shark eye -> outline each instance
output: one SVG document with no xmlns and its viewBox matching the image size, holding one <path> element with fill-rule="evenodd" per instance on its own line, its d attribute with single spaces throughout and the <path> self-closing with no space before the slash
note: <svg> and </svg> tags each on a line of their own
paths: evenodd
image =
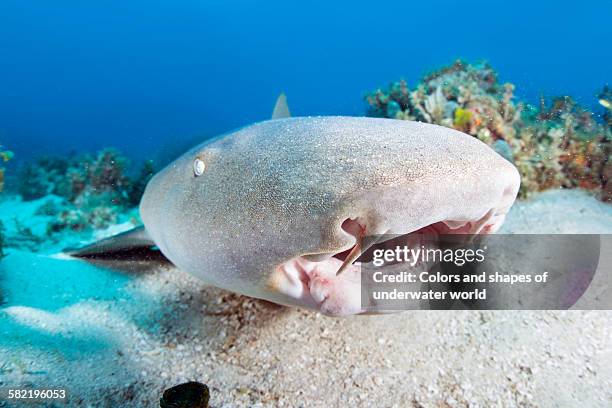
<svg viewBox="0 0 612 408">
<path fill-rule="evenodd" d="M 205 170 L 206 166 L 203 160 L 197 158 L 194 160 L 193 167 L 194 175 L 197 177 L 203 174 Z"/>
</svg>

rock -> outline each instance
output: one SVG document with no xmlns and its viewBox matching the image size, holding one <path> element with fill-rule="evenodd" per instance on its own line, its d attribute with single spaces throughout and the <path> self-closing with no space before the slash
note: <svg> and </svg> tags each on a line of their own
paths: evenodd
<svg viewBox="0 0 612 408">
<path fill-rule="evenodd" d="M 508 143 L 506 141 L 499 139 L 492 146 L 495 151 L 507 160 L 511 162 L 513 162 L 513 155 L 512 150 Z"/>
<path fill-rule="evenodd" d="M 208 387 L 204 384 L 197 382 L 189 382 L 177 385 L 166 390 L 160 400 L 160 408 L 208 408 L 210 396 Z"/>
</svg>

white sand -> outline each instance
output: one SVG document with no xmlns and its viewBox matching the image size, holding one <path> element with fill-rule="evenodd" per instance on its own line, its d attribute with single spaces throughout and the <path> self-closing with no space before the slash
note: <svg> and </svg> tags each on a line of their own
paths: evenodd
<svg viewBox="0 0 612 408">
<path fill-rule="evenodd" d="M 0 284 L 8 301 L 0 316 L 0 386 L 67 387 L 71 406 L 116 406 L 155 407 L 163 389 L 187 380 L 198 380 L 210 385 L 212 407 L 260 406 L 349 407 L 486 407 L 490 406 L 587 407 L 612 407 L 612 312 L 441 312 L 410 312 L 381 316 L 360 316 L 338 319 L 325 317 L 313 312 L 285 308 L 207 287 L 169 265 L 151 270 L 135 267 L 132 273 L 114 272 L 77 261 L 61 260 L 15 251 L 0 263 Z M 611 233 L 612 229 L 612 206 L 604 205 L 580 191 L 547 192 L 532 200 L 518 204 L 511 213 L 503 232 L 562 232 Z"/>
<path fill-rule="evenodd" d="M 521 201 L 514 205 L 506 221 L 498 233 L 524 234 L 533 233 L 553 234 L 557 233 L 572 234 L 612 234 L 612 205 L 601 202 L 583 191 L 577 190 L 557 190 L 540 193 L 525 201 Z"/>
</svg>

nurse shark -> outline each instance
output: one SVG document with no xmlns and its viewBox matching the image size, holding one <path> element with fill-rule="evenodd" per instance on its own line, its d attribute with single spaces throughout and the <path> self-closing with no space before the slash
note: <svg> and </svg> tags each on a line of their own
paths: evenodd
<svg viewBox="0 0 612 408">
<path fill-rule="evenodd" d="M 139 247 L 156 247 L 176 266 L 209 284 L 231 291 L 281 304 L 315 309 L 329 315 L 363 314 L 360 298 L 360 268 L 354 263 L 366 249 L 385 244 L 372 237 L 388 236 L 409 238 L 419 230 L 437 233 L 484 234 L 493 233 L 500 227 L 518 192 L 520 177 L 515 167 L 478 139 L 455 130 L 431 124 L 380 118 L 348 117 L 291 117 L 282 95 L 274 110 L 273 119 L 248 126 L 195 146 L 150 179 L 141 201 L 140 212 L 144 226 L 69 253 L 74 256 L 88 256 Z"/>
</svg>

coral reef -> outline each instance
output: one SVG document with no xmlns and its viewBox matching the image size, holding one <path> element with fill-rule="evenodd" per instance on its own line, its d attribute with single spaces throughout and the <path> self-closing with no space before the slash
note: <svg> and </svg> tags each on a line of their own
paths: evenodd
<svg viewBox="0 0 612 408">
<path fill-rule="evenodd" d="M 602 198 L 606 201 L 612 201 L 612 182 L 609 181 L 612 180 L 612 160 L 609 159 L 612 154 L 612 148 L 608 142 L 603 149 L 606 149 L 607 157 L 608 158 L 603 166 L 602 175 L 603 183 Z M 598 103 L 606 109 L 602 115 L 604 123 L 608 126 L 609 132 L 612 132 L 612 90 L 606 84 L 598 96 Z"/>
<path fill-rule="evenodd" d="M 129 205 L 133 206 L 137 206 L 140 202 L 141 197 L 144 193 L 145 188 L 147 184 L 154 174 L 155 170 L 152 160 L 146 160 L 143 164 L 136 178 L 132 180 L 128 194 L 127 198 Z"/>
<path fill-rule="evenodd" d="M 30 227 L 23 225 L 19 219 L 15 218 L 14 217 L 13 222 L 15 226 L 15 233 L 10 237 L 11 241 L 11 246 L 22 249 L 25 248 L 29 250 L 34 252 L 38 250 L 45 239 L 35 234 Z"/>
<path fill-rule="evenodd" d="M 2 259 L 5 255 L 4 251 L 5 239 L 5 229 L 4 225 L 1 220 L 0 223 L 0 259 Z"/>
<path fill-rule="evenodd" d="M 5 233 L 5 229 L 4 225 L 2 221 L 0 221 L 0 261 L 5 257 L 4 248 Z M 4 298 L 2 290 L 2 285 L 0 285 L 0 304 L 1 306 L 4 302 Z"/>
<path fill-rule="evenodd" d="M 44 156 L 35 161 L 24 166 L 20 170 L 18 176 L 18 194 L 26 201 L 34 200 L 50 194 L 62 195 L 59 191 L 65 187 L 64 177 L 68 178 L 70 173 L 68 171 L 69 167 L 77 166 L 76 160 L 72 157 L 68 158 L 52 157 Z"/>
<path fill-rule="evenodd" d="M 1 163 L 5 163 L 12 159 L 14 155 L 12 151 L 3 149 L 2 145 L 0 145 L 0 161 Z M 0 192 L 2 192 L 4 188 L 5 174 L 5 169 L 1 164 L 0 167 Z"/>
<path fill-rule="evenodd" d="M 411 91 L 404 80 L 390 85 L 389 89 L 384 91 L 379 89 L 366 97 L 369 107 L 368 115 L 373 116 L 388 117 L 400 119 L 415 120 L 456 128 L 486 141 L 492 141 L 514 136 L 514 126 L 520 117 L 521 105 L 514 105 L 512 101 L 514 88 L 513 84 L 498 84 L 496 72 L 485 63 L 473 65 L 458 61 L 451 65 L 428 75 Z M 396 111 L 394 106 L 400 106 Z"/>
<path fill-rule="evenodd" d="M 556 97 L 549 103 L 542 97 L 539 108 L 515 101 L 513 84 L 499 82 L 495 71 L 486 63 L 469 64 L 461 60 L 427 75 L 414 89 L 410 89 L 404 80 L 392 83 L 385 89 L 379 89 L 365 96 L 369 116 L 421 121 L 454 128 L 474 136 L 493 147 L 497 152 L 516 165 L 522 177 L 520 196 L 524 197 L 531 192 L 554 188 L 581 188 L 598 191 L 602 199 L 607 201 L 612 199 L 612 182 L 609 187 L 607 181 L 612 174 L 610 155 L 610 127 L 596 121 L 592 113 L 581 107 L 571 97 Z M 610 105 L 609 91 L 606 87 L 598 99 L 603 106 Z"/>
<path fill-rule="evenodd" d="M 46 202 L 39 209 L 39 213 L 55 217 L 47 226 L 47 233 L 51 235 L 64 230 L 79 232 L 91 229 L 100 229 L 116 223 L 120 214 L 137 205 L 148 181 L 154 172 L 152 161 L 146 161 L 137 175 L 133 178 L 128 175 L 129 161 L 114 149 L 104 149 L 94 156 L 84 155 L 65 158 L 57 157 L 43 157 L 23 167 L 19 175 L 19 193 L 24 201 L 30 201 L 50 195 L 55 195 L 64 198 L 64 205 L 59 206 L 52 200 Z"/>
</svg>

